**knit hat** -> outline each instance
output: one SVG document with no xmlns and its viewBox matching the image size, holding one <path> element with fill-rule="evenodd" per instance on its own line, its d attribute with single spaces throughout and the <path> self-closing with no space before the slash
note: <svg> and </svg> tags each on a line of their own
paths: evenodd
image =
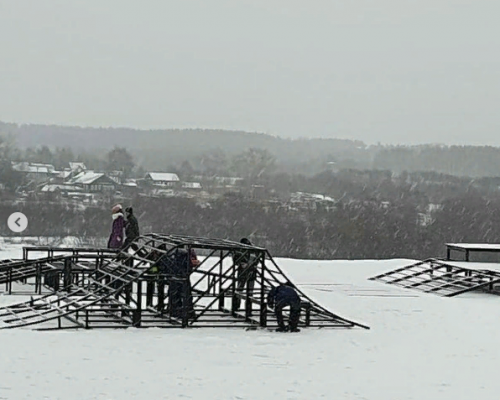
<svg viewBox="0 0 500 400">
<path fill-rule="evenodd" d="M 248 245 L 252 245 L 249 239 L 247 238 L 242 238 L 240 241 L 240 243 Z"/>
<path fill-rule="evenodd" d="M 115 205 L 112 209 L 112 213 L 116 213 L 120 211 L 122 211 L 122 207 L 121 204 L 119 204 Z"/>
</svg>

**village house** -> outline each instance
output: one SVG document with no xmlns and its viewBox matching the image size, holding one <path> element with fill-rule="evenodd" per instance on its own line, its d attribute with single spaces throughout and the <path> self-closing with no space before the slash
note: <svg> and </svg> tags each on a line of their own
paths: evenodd
<svg viewBox="0 0 500 400">
<path fill-rule="evenodd" d="M 138 185 L 136 180 L 134 179 L 127 179 L 121 184 L 120 189 L 125 196 L 132 196 L 138 193 L 139 191 Z"/>
<path fill-rule="evenodd" d="M 297 210 L 316 210 L 320 203 L 326 210 L 330 211 L 335 208 L 335 201 L 332 197 L 325 195 L 321 194 L 307 193 L 301 192 L 297 192 L 291 194 L 289 202 L 290 204 L 290 209 Z"/>
<path fill-rule="evenodd" d="M 84 171 L 72 178 L 65 183 L 76 186 L 87 192 L 106 192 L 115 191 L 118 185 L 114 180 L 109 177 L 104 173 L 99 173 L 92 171 Z"/>
<path fill-rule="evenodd" d="M 62 184 L 66 182 L 73 177 L 74 177 L 82 172 L 87 170 L 87 169 L 84 163 L 74 162 L 69 162 L 69 168 L 65 168 L 59 171 L 54 171 L 50 180 L 50 183 L 55 184 Z"/>
<path fill-rule="evenodd" d="M 197 182 L 182 182 L 182 188 L 185 190 L 193 191 L 197 191 L 202 190 L 202 186 L 201 183 Z"/>
<path fill-rule="evenodd" d="M 60 171 L 51 178 L 50 182 L 54 184 L 61 184 L 70 179 L 71 177 L 71 170 L 67 169 L 63 169 L 65 170 Z"/>
<path fill-rule="evenodd" d="M 216 176 L 215 178 L 214 176 L 214 181 L 221 187 L 232 187 L 236 186 L 242 182 L 244 178 L 234 177 L 222 177 Z"/>
<path fill-rule="evenodd" d="M 148 172 L 145 177 L 144 180 L 147 184 L 159 187 L 165 187 L 172 188 L 177 187 L 180 181 L 178 176 L 174 173 L 156 172 Z"/>
<path fill-rule="evenodd" d="M 73 185 L 58 184 L 50 183 L 43 186 L 40 190 L 40 195 L 44 198 L 48 200 L 54 201 L 59 200 L 63 197 L 67 197 L 69 193 L 74 192 L 78 192 L 82 190 L 78 187 Z"/>
<path fill-rule="evenodd" d="M 53 177 L 57 175 L 58 173 L 53 165 L 49 164 L 34 163 L 24 162 L 12 162 L 12 169 L 20 174 L 24 183 L 33 182 L 38 183 L 36 184 L 49 181 Z"/>
<path fill-rule="evenodd" d="M 87 168 L 85 164 L 81 162 L 70 162 L 69 165 L 70 170 L 75 174 L 77 174 L 87 170 Z"/>
<path fill-rule="evenodd" d="M 241 183 L 243 182 L 243 178 L 235 177 L 226 177 L 216 176 L 207 182 L 207 189 L 212 192 L 220 194 L 231 193 L 237 193 L 241 191 Z"/>
<path fill-rule="evenodd" d="M 119 171 L 115 170 L 114 171 L 110 171 L 105 174 L 116 183 L 118 184 L 122 184 L 123 180 L 124 182 L 123 175 L 123 171 Z"/>
</svg>

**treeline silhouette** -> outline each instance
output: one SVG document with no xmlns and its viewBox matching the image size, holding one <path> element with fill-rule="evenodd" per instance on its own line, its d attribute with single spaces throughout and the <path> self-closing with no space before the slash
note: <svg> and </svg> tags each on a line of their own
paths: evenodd
<svg viewBox="0 0 500 400">
<path fill-rule="evenodd" d="M 279 164 L 288 171 L 313 173 L 323 169 L 326 163 L 337 158 L 358 160 L 356 166 L 365 168 L 370 166 L 360 154 L 366 154 L 364 142 L 340 139 L 305 139 L 293 140 L 276 137 L 267 134 L 236 131 L 195 129 L 137 130 L 125 128 L 89 128 L 47 125 L 23 125 L 0 123 L 0 134 L 12 136 L 20 148 L 47 146 L 51 148 L 70 148 L 83 158 L 104 157 L 106 152 L 115 147 L 125 147 L 131 152 L 138 164 L 149 170 L 162 170 L 186 161 L 195 163 L 202 158 L 204 154 L 216 152 L 223 153 L 225 158 L 229 158 L 251 147 L 267 150 L 274 156 Z"/>
<path fill-rule="evenodd" d="M 313 209 L 289 207 L 289 203 L 251 200 L 247 194 L 228 194 L 207 204 L 197 199 L 168 198 L 164 199 L 137 197 L 131 201 L 139 220 L 142 232 L 170 233 L 238 240 L 242 237 L 249 237 L 256 243 L 267 248 L 276 256 L 316 259 L 343 259 L 424 258 L 444 255 L 444 242 L 471 242 L 500 243 L 500 196 L 497 182 L 493 179 L 476 180 L 436 174 L 407 173 L 395 178 L 391 174 L 371 171 L 343 171 L 341 175 L 335 174 L 319 174 L 311 180 L 319 182 L 330 182 L 329 190 L 340 195 L 333 210 L 320 203 Z M 28 236 L 76 236 L 85 239 L 106 238 L 111 228 L 110 203 L 100 207 L 81 208 L 72 205 L 51 203 L 41 201 L 15 205 L 6 202 L 0 203 L 0 215 L 7 215 L 15 211 L 23 211 L 29 217 L 29 228 L 22 234 Z M 419 214 L 427 213 L 431 204 L 436 205 L 429 225 L 423 226 L 417 222 Z M 12 235 L 5 225 L 0 225 L 0 235 Z"/>
<path fill-rule="evenodd" d="M 20 149 L 47 147 L 72 150 L 60 154 L 62 160 L 67 160 L 70 156 L 84 160 L 91 164 L 99 165 L 99 159 L 104 159 L 107 152 L 116 147 L 122 147 L 128 149 L 134 157 L 136 164 L 148 170 L 165 170 L 185 162 L 191 163 L 194 167 L 203 165 L 205 160 L 223 162 L 251 147 L 267 151 L 277 162 L 276 172 L 285 172 L 310 176 L 325 170 L 327 166 L 339 169 L 368 169 L 387 170 L 395 173 L 423 171 L 428 171 L 458 176 L 479 177 L 500 176 L 500 148 L 488 146 L 457 146 L 435 145 L 405 146 L 367 145 L 361 141 L 342 139 L 303 139 L 291 140 L 260 133 L 219 130 L 190 129 L 138 130 L 126 128 L 95 128 L 32 124 L 28 125 L 9 124 L 0 122 L 0 135 L 12 135 Z M 226 169 L 226 174 L 231 174 L 232 170 L 230 164 Z"/>
</svg>

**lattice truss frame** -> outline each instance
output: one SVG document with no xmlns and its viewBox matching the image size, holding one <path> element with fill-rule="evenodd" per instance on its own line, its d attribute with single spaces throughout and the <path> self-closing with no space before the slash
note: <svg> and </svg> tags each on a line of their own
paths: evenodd
<svg viewBox="0 0 500 400">
<path fill-rule="evenodd" d="M 500 283 L 500 273 L 494 271 L 486 270 L 470 269 L 457 266 L 440 259 L 431 258 L 413 264 L 392 270 L 369 278 L 371 280 L 394 285 L 408 289 L 412 289 L 427 293 L 432 293 L 444 297 L 453 297 L 468 292 L 480 290 L 485 290 L 493 293 L 494 285 Z"/>
<path fill-rule="evenodd" d="M 33 247 L 24 249 L 23 260 L 7 260 L 0 264 L 0 284 L 6 283 L 6 291 L 12 294 L 13 282 L 20 282 L 34 285 L 34 292 L 39 296 L 28 301 L 0 308 L 0 329 L 37 325 L 39 329 L 156 327 L 170 328 L 203 327 L 236 327 L 253 328 L 278 326 L 274 314 L 267 306 L 267 294 L 273 285 L 291 283 L 266 249 L 226 240 L 162 234 L 149 234 L 139 237 L 128 249 L 116 253 L 105 249 L 70 249 Z M 313 301 L 294 285 L 300 297 L 302 312 L 299 326 L 338 328 L 368 327 L 335 314 Z M 151 273 L 151 268 L 158 265 L 159 259 L 173 254 L 180 249 L 189 252 L 193 249 L 199 256 L 201 264 L 191 271 L 187 264 L 185 277 L 165 274 Z M 235 252 L 248 253 L 257 269 L 257 276 L 252 294 L 248 286 L 240 292 L 237 287 L 237 268 L 232 257 Z M 183 284 L 183 304 L 192 304 L 192 308 L 182 306 L 182 315 L 172 315 L 168 287 L 173 281 Z M 29 260 L 30 252 L 44 252 L 46 257 Z M 236 308 L 235 298 L 239 298 L 240 307 Z"/>
</svg>

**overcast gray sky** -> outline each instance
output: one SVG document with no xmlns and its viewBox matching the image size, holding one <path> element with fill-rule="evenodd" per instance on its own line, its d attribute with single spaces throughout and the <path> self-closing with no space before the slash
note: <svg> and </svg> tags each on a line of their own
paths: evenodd
<svg viewBox="0 0 500 400">
<path fill-rule="evenodd" d="M 144 128 L 194 127 L 235 129 L 265 132 L 285 137 L 334 137 L 359 139 L 369 143 L 415 143 L 432 142 L 500 145 L 500 0 L 310 0 L 306 1 L 278 0 L 0 0 L 0 120 L 8 122 L 66 124 L 88 126 L 126 126 Z"/>
</svg>

